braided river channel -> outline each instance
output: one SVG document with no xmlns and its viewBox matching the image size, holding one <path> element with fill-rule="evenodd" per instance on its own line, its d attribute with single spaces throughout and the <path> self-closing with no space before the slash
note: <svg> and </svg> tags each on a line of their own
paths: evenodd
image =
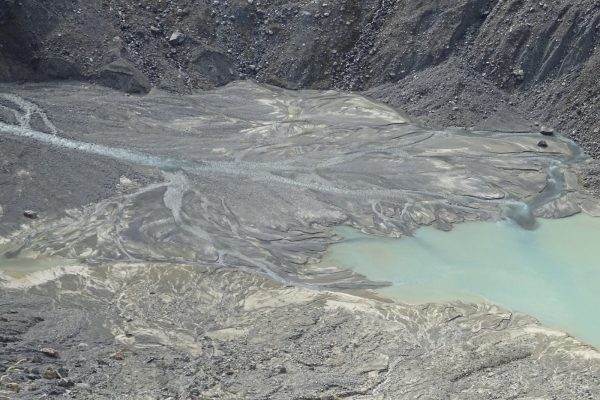
<svg viewBox="0 0 600 400">
<path fill-rule="evenodd" d="M 71 84 L 5 86 L 0 92 L 0 135 L 4 145 L 40 146 L 75 166 L 56 180 L 43 162 L 6 175 L 8 194 L 0 195 L 0 229 L 5 221 L 24 217 L 13 199 L 33 205 L 45 201 L 38 219 L 14 231 L 0 230 L 0 284 L 59 268 L 88 268 L 111 263 L 161 263 L 210 266 L 241 270 L 288 284 L 319 290 L 375 290 L 410 303 L 445 302 L 455 300 L 494 303 L 504 308 L 530 314 L 546 325 L 572 334 L 577 338 L 600 348 L 600 217 L 600 202 L 580 186 L 577 169 L 587 159 L 577 144 L 559 136 L 544 137 L 535 132 L 436 130 L 425 127 L 399 110 L 355 93 L 286 90 L 250 82 L 238 82 L 217 90 L 181 96 L 155 90 L 143 97 L 123 95 L 100 87 Z M 95 188 L 91 176 L 119 163 L 118 185 L 98 183 L 98 187 L 117 187 L 110 196 L 83 194 Z M 56 198 L 92 198 L 86 205 L 68 207 Z M 25 195 L 32 186 L 39 197 Z M 547 146 L 537 145 L 544 138 Z"/>
</svg>

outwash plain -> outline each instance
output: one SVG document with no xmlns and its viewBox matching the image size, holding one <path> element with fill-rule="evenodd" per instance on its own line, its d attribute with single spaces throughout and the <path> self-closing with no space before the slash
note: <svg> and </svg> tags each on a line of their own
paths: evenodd
<svg viewBox="0 0 600 400">
<path fill-rule="evenodd" d="M 536 217 L 559 218 L 579 213 L 600 216 L 599 188 L 600 124 L 600 4 L 593 1 L 353 1 L 301 2 L 257 1 L 0 0 L 0 262 L 56 265 L 25 274 L 10 269 L 0 273 L 0 398 L 170 399 L 600 399 L 600 352 L 568 335 L 542 326 L 532 317 L 486 304 L 452 303 L 411 305 L 382 297 L 372 290 L 387 284 L 318 263 L 328 246 L 340 240 L 333 227 L 347 224 L 366 233 L 400 238 L 427 224 L 445 231 L 464 221 L 496 221 L 510 216 L 525 229 L 533 228 Z M 24 209 L 36 212 L 35 220 L 24 217 Z"/>
</svg>

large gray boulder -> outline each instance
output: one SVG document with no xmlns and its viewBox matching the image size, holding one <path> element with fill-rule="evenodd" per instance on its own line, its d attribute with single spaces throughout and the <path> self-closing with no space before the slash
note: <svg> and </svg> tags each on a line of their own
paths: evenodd
<svg viewBox="0 0 600 400">
<path fill-rule="evenodd" d="M 149 92 L 151 88 L 151 84 L 148 78 L 129 61 L 123 58 L 119 58 L 102 68 L 99 72 L 96 79 L 100 84 L 128 93 L 136 94 Z"/>
<path fill-rule="evenodd" d="M 237 79 L 238 75 L 237 66 L 233 60 L 225 53 L 220 49 L 196 41 L 196 46 L 192 51 L 192 67 L 203 74 L 214 86 L 223 86 Z"/>
</svg>

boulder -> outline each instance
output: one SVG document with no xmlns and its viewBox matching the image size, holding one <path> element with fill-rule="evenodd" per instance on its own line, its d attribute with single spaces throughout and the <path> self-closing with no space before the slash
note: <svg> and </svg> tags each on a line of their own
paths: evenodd
<svg viewBox="0 0 600 400">
<path fill-rule="evenodd" d="M 44 379 L 52 380 L 55 379 L 59 379 L 59 375 L 55 371 L 51 369 L 46 369 L 48 370 L 44 371 L 43 375 L 42 375 Z"/>
<path fill-rule="evenodd" d="M 24 213 L 23 214 L 26 218 L 35 219 L 37 218 L 37 213 L 34 211 L 30 210 L 26 210 L 22 212 Z"/>
<path fill-rule="evenodd" d="M 216 86 L 223 86 L 233 81 L 238 78 L 237 66 L 233 60 L 224 52 L 220 49 L 196 42 L 196 45 L 191 52 L 191 57 L 192 62 L 190 66 L 206 76 L 209 81 Z"/>
<path fill-rule="evenodd" d="M 542 126 L 541 130 L 540 128 L 540 133 L 543 135 L 551 136 L 554 135 L 554 131 L 553 129 L 548 127 Z"/>
<path fill-rule="evenodd" d="M 540 140 L 537 145 L 544 148 L 548 147 L 548 145 L 546 141 L 544 140 Z"/>
<path fill-rule="evenodd" d="M 62 387 L 71 387 L 75 386 L 75 384 L 72 380 L 63 378 L 58 381 L 58 385 Z"/>
<path fill-rule="evenodd" d="M 37 67 L 37 70 L 43 78 L 56 79 L 80 79 L 82 76 L 76 65 L 71 62 L 61 58 L 51 57 L 40 61 Z"/>
<path fill-rule="evenodd" d="M 115 360 L 119 360 L 120 361 L 125 360 L 126 357 L 125 356 L 122 352 L 117 352 L 113 354 L 112 354 L 110 358 Z"/>
<path fill-rule="evenodd" d="M 119 58 L 102 68 L 96 77 L 96 81 L 101 84 L 124 92 L 133 94 L 148 93 L 151 88 L 151 84 L 148 78 L 141 73 L 131 62 L 123 58 Z"/>
<path fill-rule="evenodd" d="M 19 393 L 20 389 L 18 384 L 14 382 L 10 382 L 12 383 L 8 383 L 5 385 L 7 389 L 13 392 L 14 393 Z"/>
<path fill-rule="evenodd" d="M 41 351 L 43 354 L 49 357 L 55 358 L 59 358 L 59 353 L 55 350 L 51 348 L 42 348 Z"/>
<path fill-rule="evenodd" d="M 285 374 L 287 371 L 286 367 L 281 365 L 276 365 L 274 369 L 276 373 L 281 374 Z"/>
<path fill-rule="evenodd" d="M 176 46 L 180 45 L 184 43 L 186 38 L 184 34 L 178 30 L 174 32 L 173 33 L 168 40 L 169 44 Z"/>
</svg>

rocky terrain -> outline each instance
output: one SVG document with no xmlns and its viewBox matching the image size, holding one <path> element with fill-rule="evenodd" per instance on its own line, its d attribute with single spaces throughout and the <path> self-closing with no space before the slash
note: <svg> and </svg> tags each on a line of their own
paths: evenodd
<svg viewBox="0 0 600 400">
<path fill-rule="evenodd" d="M 63 79 L 88 79 L 131 92 L 145 92 L 152 86 L 182 92 L 219 86 L 237 79 L 252 79 L 288 88 L 327 88 L 367 90 L 370 95 L 406 110 L 432 126 L 489 126 L 508 117 L 521 130 L 539 130 L 543 124 L 579 142 L 591 156 L 599 155 L 598 135 L 600 50 L 597 46 L 600 33 L 600 7 L 596 1 L 468 0 L 407 1 L 391 0 L 366 1 L 350 0 L 289 2 L 285 1 L 236 0 L 228 1 L 156 0 L 135 2 L 127 0 L 55 1 L 24 0 L 18 3 L 2 0 L 0 9 L 0 67 L 0 79 L 4 81 Z M 588 185 L 595 186 L 596 178 L 593 172 Z"/>
<path fill-rule="evenodd" d="M 227 269 L 144 264 L 121 264 L 108 267 L 82 268 L 34 274 L 19 291 L 5 291 L 0 296 L 2 337 L 0 398 L 37 399 L 41 398 L 116 399 L 355 399 L 497 399 L 520 398 L 599 399 L 600 388 L 599 353 L 563 334 L 541 328 L 530 316 L 501 312 L 493 307 L 457 304 L 409 306 L 387 300 L 310 290 L 276 284 L 272 280 Z"/>
<path fill-rule="evenodd" d="M 0 273 L 0 397 L 35 399 L 46 397 L 160 399 L 250 398 L 255 399 L 439 399 L 524 398 L 595 399 L 600 397 L 599 353 L 565 334 L 542 328 L 533 318 L 487 306 L 457 303 L 412 306 L 377 297 L 367 289 L 383 285 L 347 271 L 311 267 L 336 237 L 330 226 L 345 224 L 376 235 L 402 236 L 425 224 L 445 230 L 465 220 L 496 220 L 508 215 L 530 229 L 536 216 L 561 217 L 583 212 L 599 216 L 600 167 L 596 160 L 583 161 L 575 140 L 591 157 L 600 157 L 600 48 L 600 5 L 594 1 L 462 0 L 410 1 L 151 0 L 0 0 L 0 263 L 46 258 L 71 265 L 30 274 Z M 372 99 L 344 92 L 286 91 L 276 88 L 358 90 Z M 24 209 L 34 210 L 37 219 L 24 219 Z M 427 127 L 388 105 L 403 108 Z"/>
</svg>

